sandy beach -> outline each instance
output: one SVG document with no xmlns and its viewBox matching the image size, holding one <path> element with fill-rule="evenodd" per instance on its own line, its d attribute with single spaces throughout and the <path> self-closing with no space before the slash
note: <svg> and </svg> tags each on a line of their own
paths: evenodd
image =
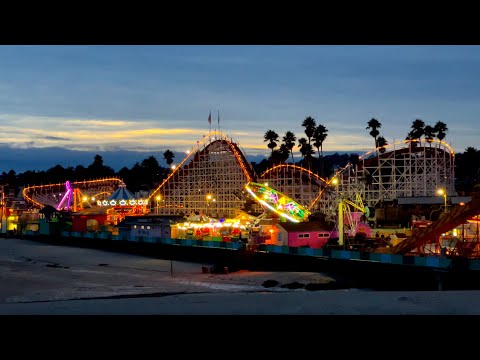
<svg viewBox="0 0 480 360">
<path fill-rule="evenodd" d="M 0 239 L 0 314 L 5 315 L 226 315 L 463 315 L 480 314 L 480 291 L 375 291 L 355 288 L 326 290 L 316 290 L 335 280 L 322 273 L 288 272 L 268 272 L 240 271 L 221 274 L 206 272 L 213 264 L 191 263 L 92 249 L 50 245 L 21 239 Z"/>
</svg>

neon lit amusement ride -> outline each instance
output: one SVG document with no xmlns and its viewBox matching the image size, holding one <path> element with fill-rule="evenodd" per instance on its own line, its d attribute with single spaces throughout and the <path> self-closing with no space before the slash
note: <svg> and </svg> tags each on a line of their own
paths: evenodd
<svg viewBox="0 0 480 360">
<path fill-rule="evenodd" d="M 260 184 L 253 182 L 249 182 L 245 187 L 245 188 L 255 200 L 267 208 L 280 216 L 293 222 L 302 222 L 307 220 L 310 213 L 310 211 L 284 194 L 270 187 L 266 184 Z"/>
</svg>

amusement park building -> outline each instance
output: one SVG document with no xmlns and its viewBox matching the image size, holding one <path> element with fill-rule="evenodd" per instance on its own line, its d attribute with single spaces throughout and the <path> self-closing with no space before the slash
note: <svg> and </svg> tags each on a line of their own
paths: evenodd
<svg viewBox="0 0 480 360">
<path fill-rule="evenodd" d="M 334 217 L 338 209 L 338 204 L 345 199 L 361 198 L 365 206 L 369 208 L 370 218 L 375 218 L 377 214 L 376 210 L 387 204 L 413 204 L 428 203 L 441 206 L 444 200 L 435 193 L 438 188 L 444 188 L 450 203 L 468 202 L 469 198 L 458 198 L 454 188 L 454 165 L 455 155 L 451 146 L 442 141 L 418 142 L 407 140 L 394 143 L 385 147 L 372 150 L 360 156 L 357 162 L 349 164 L 336 172 L 334 176 L 338 181 L 337 185 L 333 185 L 332 178 L 326 180 L 310 170 L 291 164 L 285 164 L 274 166 L 261 174 L 256 174 L 240 145 L 232 139 L 219 132 L 206 136 L 194 146 L 188 154 L 156 189 L 152 190 L 145 202 L 144 212 L 159 215 L 185 215 L 195 212 L 215 218 L 233 218 L 240 208 L 250 212 L 262 212 L 262 207 L 251 199 L 244 186 L 250 182 L 265 183 L 283 193 L 312 212 L 320 212 L 328 216 Z M 38 207 L 54 201 L 52 194 L 59 192 L 61 184 L 29 187 L 24 190 L 24 198 Z M 96 183 L 88 182 L 71 183 L 89 196 L 102 193 L 107 196 L 112 194 L 121 183 L 121 179 L 103 179 Z"/>
</svg>

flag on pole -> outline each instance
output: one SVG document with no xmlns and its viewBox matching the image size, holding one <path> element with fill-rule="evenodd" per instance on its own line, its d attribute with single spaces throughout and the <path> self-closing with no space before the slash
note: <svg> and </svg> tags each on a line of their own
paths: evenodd
<svg viewBox="0 0 480 360">
<path fill-rule="evenodd" d="M 211 111 L 208 118 L 208 121 L 211 126 Z"/>
</svg>

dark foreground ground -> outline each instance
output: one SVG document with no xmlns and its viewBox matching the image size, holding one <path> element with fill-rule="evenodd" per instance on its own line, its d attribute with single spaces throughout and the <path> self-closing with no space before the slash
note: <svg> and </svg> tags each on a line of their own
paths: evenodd
<svg viewBox="0 0 480 360">
<path fill-rule="evenodd" d="M 325 274 L 314 272 L 284 272 L 247 271 L 243 270 L 222 274 L 205 273 L 206 268 L 210 270 L 213 264 L 165 260 L 151 257 L 92 249 L 53 245 L 27 240 L 4 238 L 0 240 L 0 314 L 47 315 L 57 314 L 68 315 L 246 315 L 397 315 L 405 314 L 426 315 L 461 315 L 480 314 L 480 290 L 450 291 L 375 291 L 364 289 L 327 287 L 335 281 Z"/>
</svg>

